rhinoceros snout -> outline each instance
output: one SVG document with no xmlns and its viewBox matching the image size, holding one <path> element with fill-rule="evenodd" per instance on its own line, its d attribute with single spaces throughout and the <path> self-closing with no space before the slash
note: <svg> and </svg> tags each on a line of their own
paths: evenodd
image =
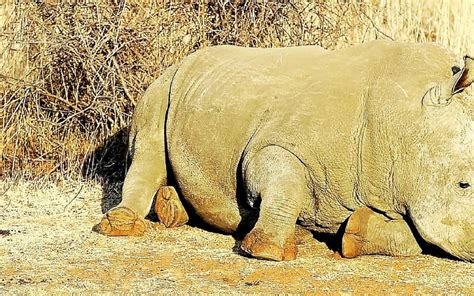
<svg viewBox="0 0 474 296">
<path fill-rule="evenodd" d="M 472 215 L 474 208 L 468 204 L 454 206 L 450 203 L 444 203 L 438 202 L 436 206 L 423 204 L 419 204 L 410 210 L 410 216 L 417 230 L 423 239 L 428 242 L 439 247 L 448 253 L 464 261 L 474 262 L 474 223 L 473 219 L 474 215 Z"/>
</svg>

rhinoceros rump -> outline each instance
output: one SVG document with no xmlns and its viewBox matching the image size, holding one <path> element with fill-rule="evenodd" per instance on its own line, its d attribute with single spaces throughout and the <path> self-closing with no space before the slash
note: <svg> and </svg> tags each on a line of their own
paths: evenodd
<svg viewBox="0 0 474 296">
<path fill-rule="evenodd" d="M 464 64 L 453 68 L 457 62 L 449 52 L 435 45 L 376 41 L 341 50 L 326 51 L 316 46 L 269 49 L 259 49 L 222 46 L 203 49 L 185 58 L 181 63 L 171 67 L 150 86 L 136 108 L 131 129 L 129 145 L 132 162 L 124 184 L 122 202 L 104 216 L 96 230 L 107 235 L 139 235 L 146 231 L 148 223 L 144 218 L 151 208 L 154 195 L 158 190 L 156 207 L 160 220 L 167 226 L 179 226 L 189 219 L 180 198 L 207 223 L 223 232 L 248 231 L 240 247 L 254 257 L 277 260 L 289 260 L 296 257 L 297 250 L 294 237 L 296 222 L 316 232 L 335 233 L 348 221 L 342 241 L 342 252 L 347 258 L 363 254 L 409 255 L 421 252 L 412 231 L 418 232 L 422 239 L 463 260 L 474 261 L 474 141 L 473 58 L 465 57 Z M 178 192 L 167 183 L 167 174 L 173 174 Z"/>
</svg>

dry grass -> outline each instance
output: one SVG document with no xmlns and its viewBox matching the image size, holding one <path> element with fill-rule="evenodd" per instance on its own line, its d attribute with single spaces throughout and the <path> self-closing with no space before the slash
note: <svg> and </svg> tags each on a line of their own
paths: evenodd
<svg viewBox="0 0 474 296">
<path fill-rule="evenodd" d="M 459 54 L 472 50 L 473 2 L 468 0 L 448 1 L 381 0 L 377 1 L 306 1 L 302 0 L 278 1 L 154 1 L 122 0 L 68 1 L 49 0 L 43 1 L 4 2 L 0 8 L 0 93 L 2 105 L 2 172 L 5 177 L 14 178 L 60 180 L 67 178 L 79 179 L 97 176 L 100 171 L 121 176 L 123 160 L 126 131 L 134 107 L 142 92 L 165 68 L 199 48 L 219 44 L 233 44 L 245 46 L 272 47 L 308 44 L 316 44 L 332 49 L 379 38 L 422 42 L 435 41 L 443 44 Z"/>
</svg>

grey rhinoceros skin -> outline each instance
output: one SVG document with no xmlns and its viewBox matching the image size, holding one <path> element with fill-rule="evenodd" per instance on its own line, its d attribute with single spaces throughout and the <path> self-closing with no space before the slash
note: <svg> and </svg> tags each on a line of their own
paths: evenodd
<svg viewBox="0 0 474 296">
<path fill-rule="evenodd" d="M 123 199 L 119 207 L 128 208 L 142 218 L 149 212 L 156 191 L 167 184 L 168 173 L 173 175 L 181 198 L 206 222 L 221 231 L 231 233 L 256 220 L 250 244 L 267 240 L 284 249 L 297 223 L 317 232 L 335 233 L 354 211 L 361 208 L 369 208 L 391 220 L 408 220 L 424 240 L 463 260 L 474 261 L 474 100 L 472 90 L 474 69 L 472 57 L 456 58 L 448 51 L 435 44 L 413 44 L 383 41 L 374 41 L 340 50 L 328 51 L 315 46 L 263 49 L 221 46 L 207 48 L 197 51 L 169 69 L 150 86 L 136 108 L 131 129 L 130 144 L 132 163 L 123 187 Z"/>
</svg>

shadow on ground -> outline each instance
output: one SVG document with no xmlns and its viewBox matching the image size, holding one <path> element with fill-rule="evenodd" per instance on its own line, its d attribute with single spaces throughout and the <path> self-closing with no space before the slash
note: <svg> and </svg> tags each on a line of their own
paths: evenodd
<svg viewBox="0 0 474 296">
<path fill-rule="evenodd" d="M 123 182 L 125 178 L 127 167 L 128 169 L 127 157 L 129 128 L 127 127 L 120 130 L 104 141 L 104 143 L 88 156 L 85 162 L 82 173 L 83 177 L 98 181 L 102 188 L 102 193 L 101 210 L 104 213 L 118 204 L 121 200 L 121 194 Z"/>
</svg>

